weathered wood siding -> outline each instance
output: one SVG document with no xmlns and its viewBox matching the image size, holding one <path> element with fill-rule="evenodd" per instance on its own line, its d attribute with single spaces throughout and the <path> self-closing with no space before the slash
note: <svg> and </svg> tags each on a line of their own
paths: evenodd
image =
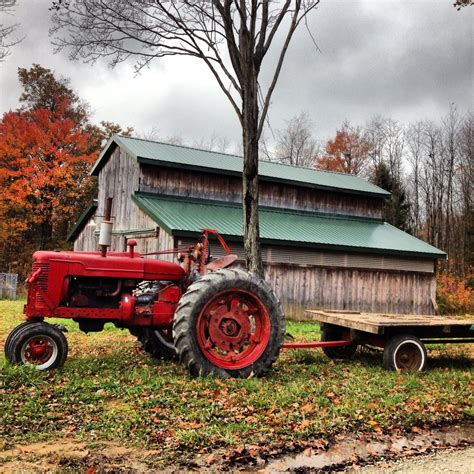
<svg viewBox="0 0 474 474">
<path fill-rule="evenodd" d="M 304 266 L 320 266 L 328 268 L 339 267 L 361 269 L 370 269 L 390 271 L 406 271 L 430 273 L 434 272 L 434 259 L 408 257 L 366 253 L 327 251 L 309 248 L 298 248 L 288 246 L 262 245 L 261 249 L 263 262 Z M 245 261 L 245 255 L 242 242 L 227 242 L 233 254 L 238 255 L 240 261 Z M 211 241 L 211 253 L 215 258 L 226 254 L 217 241 Z M 176 237 L 175 246 L 192 245 L 196 241 L 189 237 L 183 238 Z"/>
<path fill-rule="evenodd" d="M 268 206 L 302 210 L 381 218 L 384 199 L 333 192 L 261 181 L 260 186 L 260 204 Z M 241 178 L 237 177 L 193 171 L 142 165 L 140 169 L 140 191 L 151 192 L 196 198 L 202 198 L 232 202 L 241 202 L 242 185 Z"/>
<path fill-rule="evenodd" d="M 435 297 L 435 285 L 434 260 L 419 258 L 327 251 L 274 246 L 262 246 L 262 255 L 267 279 L 283 303 L 287 316 L 298 319 L 304 319 L 304 309 L 335 309 L 371 312 L 392 312 L 404 314 L 429 314 L 433 312 L 432 301 Z M 244 260 L 243 244 L 228 242 L 233 253 L 237 254 L 242 265 Z M 212 243 L 211 248 L 212 255 L 217 258 L 225 253 L 218 243 Z M 189 237 L 175 239 L 176 245 L 187 245 L 193 242 Z"/>
<path fill-rule="evenodd" d="M 111 251 L 123 251 L 127 248 L 126 244 L 128 239 L 133 239 L 137 241 L 136 251 L 145 254 L 173 248 L 174 244 L 174 238 L 161 229 L 145 214 L 140 209 L 136 208 L 136 213 L 133 219 L 135 226 L 131 229 L 125 229 L 126 232 L 114 229 L 112 239 Z M 74 250 L 79 251 L 97 251 L 98 247 L 99 225 L 90 226 L 86 225 L 74 242 Z M 173 255 L 150 256 L 149 258 L 158 258 L 170 261 L 173 259 Z M 100 220 L 97 216 L 95 219 Z"/>
<path fill-rule="evenodd" d="M 136 207 L 131 200 L 131 195 L 138 190 L 140 167 L 136 160 L 121 149 L 117 147 L 101 170 L 98 177 L 98 207 L 96 215 L 101 216 L 105 215 L 105 206 L 107 197 L 113 197 L 112 212 L 114 226 L 114 230 L 127 229 L 136 216 Z"/>
<path fill-rule="evenodd" d="M 97 226 L 88 226 L 87 224 L 74 242 L 74 250 L 96 251 L 98 247 L 98 232 L 102 218 L 105 212 L 105 202 L 108 197 L 113 197 L 112 212 L 114 228 L 111 251 L 123 251 L 126 247 L 126 240 L 134 238 L 137 242 L 137 251 L 143 253 L 155 252 L 173 247 L 172 239 L 167 233 L 161 232 L 156 223 L 133 203 L 131 199 L 132 194 L 139 189 L 139 178 L 140 166 L 136 160 L 121 149 L 117 147 L 111 155 L 109 159 L 100 172 L 98 182 L 99 193 L 98 198 L 98 208 L 93 219 Z M 145 233 L 132 231 L 145 230 L 151 230 Z M 170 256 L 164 255 L 162 259 L 169 260 Z"/>
<path fill-rule="evenodd" d="M 91 217 L 85 226 L 74 241 L 74 251 L 97 251 L 97 246 L 98 240 L 95 234 L 97 227 L 96 225 L 90 225 L 93 218 L 96 224 L 95 217 Z"/>
<path fill-rule="evenodd" d="M 393 272 L 336 268 L 306 267 L 288 265 L 266 264 L 265 268 L 267 280 L 281 300 L 288 318 L 304 319 L 304 309 L 324 309 L 355 310 L 363 312 L 384 312 L 404 314 L 432 314 L 434 310 L 432 303 L 435 297 L 436 282 L 434 274 L 407 272 Z"/>
</svg>

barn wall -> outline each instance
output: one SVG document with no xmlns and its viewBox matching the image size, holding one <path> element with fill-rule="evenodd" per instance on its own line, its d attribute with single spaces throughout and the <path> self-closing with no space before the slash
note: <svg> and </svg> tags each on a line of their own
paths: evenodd
<svg viewBox="0 0 474 474">
<path fill-rule="evenodd" d="M 435 297 L 436 282 L 434 274 L 407 272 L 394 272 L 354 269 L 311 267 L 304 267 L 288 265 L 267 264 L 265 268 L 267 280 L 281 300 L 288 318 L 297 319 L 305 319 L 304 309 L 327 309 L 350 310 L 365 312 L 382 312 L 406 314 L 433 314 L 432 302 Z"/>
<path fill-rule="evenodd" d="M 94 217 L 91 217 L 86 224 L 82 230 L 78 235 L 74 241 L 74 251 L 97 251 L 97 244 L 98 240 L 95 234 L 97 227 L 96 225 L 91 225 L 91 223 L 95 223 Z"/>
<path fill-rule="evenodd" d="M 260 204 L 274 207 L 362 216 L 367 217 L 382 218 L 383 199 L 320 190 L 260 181 Z M 241 178 L 223 175 L 145 165 L 140 167 L 140 191 L 151 192 L 181 196 L 212 199 L 230 202 L 241 202 L 242 183 Z"/>
<path fill-rule="evenodd" d="M 174 238 L 161 229 L 150 218 L 134 205 L 136 209 L 134 209 L 132 221 L 133 226 L 130 228 L 119 230 L 114 227 L 110 251 L 122 251 L 126 250 L 126 243 L 128 239 L 133 239 L 137 241 L 136 251 L 144 254 L 173 248 L 174 244 Z M 79 251 L 97 251 L 98 247 L 99 225 L 90 226 L 86 225 L 74 242 L 74 250 Z M 150 256 L 149 258 L 159 258 L 165 260 L 172 261 L 173 255 Z M 96 218 L 95 222 L 100 219 Z"/>
<path fill-rule="evenodd" d="M 105 204 L 108 197 L 113 197 L 112 212 L 114 226 L 114 230 L 127 229 L 133 228 L 130 225 L 137 220 L 137 208 L 131 199 L 131 195 L 138 190 L 139 184 L 139 165 L 136 159 L 127 154 L 119 147 L 117 147 L 99 173 L 98 182 L 98 208 L 96 214 L 99 216 L 103 216 L 105 212 Z"/>
<path fill-rule="evenodd" d="M 286 246 L 267 245 L 263 244 L 261 248 L 263 262 L 303 266 L 343 267 L 347 268 L 404 271 L 434 273 L 434 259 L 420 258 L 365 253 L 328 251 L 307 248 L 298 248 Z M 245 255 L 243 243 L 227 241 L 232 253 L 238 255 L 240 261 L 245 261 Z M 221 246 L 215 241 L 211 241 L 211 256 L 218 257 L 226 254 Z M 176 238 L 176 246 L 191 245 L 196 241 L 191 238 Z"/>
<path fill-rule="evenodd" d="M 435 271 L 433 259 L 341 252 L 262 245 L 262 255 L 267 279 L 283 303 L 288 317 L 304 320 L 304 309 L 341 309 L 358 311 L 427 314 L 433 313 L 432 301 L 435 297 Z M 243 244 L 228 242 L 232 252 L 237 254 L 242 264 L 244 260 Z M 217 243 L 211 243 L 211 254 L 217 258 L 225 253 Z M 194 241 L 189 238 L 176 238 L 176 245 L 189 245 Z"/>
<path fill-rule="evenodd" d="M 110 251 L 124 251 L 126 244 L 126 240 L 132 238 L 137 241 L 137 251 L 143 253 L 155 252 L 173 247 L 172 238 L 160 229 L 153 220 L 136 206 L 131 199 L 132 194 L 139 189 L 139 165 L 136 159 L 130 156 L 118 147 L 117 147 L 99 173 L 98 186 L 99 190 L 98 201 L 98 208 L 94 217 L 94 221 L 97 225 L 93 227 L 86 225 L 74 242 L 74 250 L 82 250 L 95 251 L 98 247 L 98 232 L 102 218 L 105 212 L 105 202 L 108 197 L 113 197 L 112 211 L 114 232 Z M 170 260 L 170 256 L 164 254 L 163 259 Z M 134 233 L 133 230 L 140 230 Z"/>
</svg>

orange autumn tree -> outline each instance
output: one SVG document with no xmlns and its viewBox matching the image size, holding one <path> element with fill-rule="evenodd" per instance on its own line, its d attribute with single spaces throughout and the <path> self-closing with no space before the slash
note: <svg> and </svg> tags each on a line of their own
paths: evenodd
<svg viewBox="0 0 474 474">
<path fill-rule="evenodd" d="M 65 97 L 54 111 L 41 108 L 23 111 L 9 112 L 4 115 L 0 124 L 0 186 L 2 190 L 0 209 L 2 221 L 8 222 L 8 229 L 1 229 L 3 233 L 7 230 L 9 234 L 0 236 L 6 241 L 4 246 L 10 247 L 14 243 L 16 247 L 22 241 L 40 249 L 60 246 L 64 240 L 68 229 L 84 199 L 89 197 L 91 184 L 88 172 L 97 155 L 97 151 L 91 149 L 91 134 L 77 126 L 71 118 L 65 118 L 65 112 L 69 105 Z"/>
<path fill-rule="evenodd" d="M 336 137 L 327 141 L 324 152 L 317 160 L 317 167 L 322 169 L 358 175 L 366 173 L 369 154 L 371 149 L 370 144 L 359 127 L 353 127 L 347 120 L 336 133 Z"/>
<path fill-rule="evenodd" d="M 35 249 L 69 248 L 66 237 L 76 219 L 96 194 L 96 181 L 88 175 L 103 143 L 111 133 L 131 133 L 133 129 L 122 130 L 120 126 L 112 122 L 102 122 L 100 127 L 90 123 L 88 104 L 82 101 L 70 86 L 69 79 L 55 76 L 54 72 L 35 63 L 30 69 L 19 68 L 18 76 L 24 92 L 20 95 L 21 108 L 4 114 L 0 122 L 0 186 L 2 190 L 0 197 L 0 271 L 18 272 L 22 278 L 29 271 L 31 255 Z"/>
</svg>

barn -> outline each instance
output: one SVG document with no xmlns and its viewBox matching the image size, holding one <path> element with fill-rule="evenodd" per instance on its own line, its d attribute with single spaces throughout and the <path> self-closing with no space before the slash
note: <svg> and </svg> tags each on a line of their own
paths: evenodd
<svg viewBox="0 0 474 474">
<path fill-rule="evenodd" d="M 287 315 L 298 319 L 306 307 L 374 312 L 429 314 L 435 312 L 436 260 L 447 257 L 444 252 L 384 222 L 382 217 L 384 201 L 390 193 L 357 176 L 265 162 L 259 164 L 261 241 L 266 278 L 282 301 Z M 112 250 L 124 250 L 128 238 L 137 239 L 139 252 L 154 252 L 194 242 L 202 227 L 215 228 L 223 235 L 234 253 L 243 259 L 241 192 L 242 157 L 117 135 L 109 140 L 90 172 L 98 178 L 98 198 L 76 222 L 68 237 L 76 250 L 97 250 L 99 224 L 104 212 L 107 198 L 112 197 L 114 226 Z M 222 254 L 217 244 L 211 249 L 214 256 Z"/>
</svg>

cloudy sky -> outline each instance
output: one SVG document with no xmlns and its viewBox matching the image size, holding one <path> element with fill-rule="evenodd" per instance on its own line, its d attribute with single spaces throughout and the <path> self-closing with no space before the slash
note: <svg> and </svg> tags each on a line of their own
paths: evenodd
<svg viewBox="0 0 474 474">
<path fill-rule="evenodd" d="M 321 51 L 316 49 L 306 28 L 300 28 L 289 50 L 282 75 L 272 101 L 270 123 L 274 131 L 283 128 L 286 120 L 305 110 L 314 122 L 314 135 L 322 140 L 334 134 L 338 126 L 347 118 L 354 124 L 362 124 L 374 114 L 382 114 L 404 122 L 425 118 L 437 119 L 446 113 L 450 103 L 455 102 L 462 113 L 473 108 L 473 81 L 474 57 L 473 24 L 474 6 L 458 11 L 452 7 L 453 0 L 321 0 L 320 7 L 308 18 L 308 25 Z M 188 144 L 213 135 L 227 137 L 237 144 L 240 134 L 237 120 L 232 109 L 206 69 L 198 60 L 185 58 L 160 60 L 136 78 L 131 64 L 123 64 L 111 70 L 104 61 L 93 66 L 69 61 L 66 53 L 54 54 L 48 33 L 50 22 L 47 0 L 17 0 L 15 20 L 21 24 L 18 34 L 27 37 L 0 66 L 0 113 L 17 108 L 20 91 L 16 69 L 38 63 L 69 79 L 80 96 L 90 103 L 94 112 L 93 121 L 107 120 L 134 127 L 141 134 L 158 129 L 162 137 L 180 135 Z"/>
</svg>

